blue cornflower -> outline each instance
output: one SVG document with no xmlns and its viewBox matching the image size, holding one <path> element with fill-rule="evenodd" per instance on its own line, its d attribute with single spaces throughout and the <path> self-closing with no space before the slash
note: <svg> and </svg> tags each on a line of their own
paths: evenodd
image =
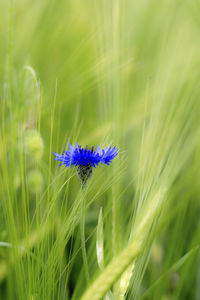
<svg viewBox="0 0 200 300">
<path fill-rule="evenodd" d="M 83 148 L 77 142 L 74 148 L 69 142 L 69 150 L 64 153 L 63 155 L 52 152 L 56 156 L 55 160 L 57 160 L 61 162 L 62 163 L 58 166 L 65 165 L 65 167 L 67 167 L 78 166 L 77 171 L 77 173 L 82 182 L 84 186 L 87 180 L 92 174 L 92 167 L 96 168 L 96 167 L 100 163 L 110 165 L 110 164 L 114 158 L 118 153 L 118 149 L 115 148 L 117 147 L 110 148 L 112 147 L 107 147 L 103 149 L 101 149 L 98 144 L 95 152 L 93 145 L 90 150 L 87 147 Z"/>
</svg>

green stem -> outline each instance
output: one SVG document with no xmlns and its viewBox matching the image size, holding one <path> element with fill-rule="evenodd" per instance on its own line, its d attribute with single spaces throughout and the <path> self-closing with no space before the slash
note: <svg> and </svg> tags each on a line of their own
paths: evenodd
<svg viewBox="0 0 200 300">
<path fill-rule="evenodd" d="M 87 257 L 85 242 L 85 201 L 84 192 L 83 190 L 83 195 L 81 211 L 80 224 L 81 242 L 82 253 L 84 269 L 87 282 L 88 284 L 89 280 L 89 271 Z"/>
<path fill-rule="evenodd" d="M 15 1 L 11 0 L 9 2 L 9 19 L 8 36 L 8 68 L 9 84 L 11 99 L 13 99 L 14 90 L 13 89 L 13 27 L 14 9 L 14 2 Z"/>
</svg>

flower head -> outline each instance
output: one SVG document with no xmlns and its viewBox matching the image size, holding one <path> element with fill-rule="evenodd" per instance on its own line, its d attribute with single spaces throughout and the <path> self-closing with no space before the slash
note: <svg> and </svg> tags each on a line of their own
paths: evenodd
<svg viewBox="0 0 200 300">
<path fill-rule="evenodd" d="M 63 155 L 52 152 L 56 156 L 55 160 L 57 160 L 61 162 L 62 163 L 58 166 L 65 165 L 65 167 L 68 167 L 81 165 L 86 166 L 90 164 L 94 167 L 95 167 L 100 163 L 109 165 L 114 158 L 118 153 L 118 151 L 116 147 L 110 148 L 112 147 L 107 147 L 104 149 L 100 149 L 99 145 L 97 145 L 97 150 L 95 151 L 93 145 L 89 150 L 87 146 L 83 149 L 77 142 L 74 148 L 69 142 L 69 150 L 64 153 Z"/>
<path fill-rule="evenodd" d="M 79 166 L 78 167 L 77 172 L 80 179 L 81 179 L 82 183 L 87 181 L 87 180 L 92 174 L 92 167 L 96 168 L 100 163 L 103 164 L 109 165 L 118 153 L 118 149 L 115 148 L 117 147 L 107 147 L 103 149 L 101 149 L 98 144 L 96 149 L 95 151 L 93 146 L 89 150 L 87 146 L 83 149 L 77 142 L 74 148 L 69 142 L 69 150 L 65 151 L 63 155 L 52 152 L 56 156 L 55 160 L 57 160 L 61 162 L 62 163 L 58 166 L 65 165 L 65 167 Z"/>
</svg>

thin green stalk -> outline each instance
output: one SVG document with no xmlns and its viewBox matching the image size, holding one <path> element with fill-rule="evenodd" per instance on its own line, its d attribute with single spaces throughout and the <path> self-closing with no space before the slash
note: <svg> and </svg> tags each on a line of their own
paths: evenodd
<svg viewBox="0 0 200 300">
<path fill-rule="evenodd" d="M 87 257 L 85 241 L 85 201 L 86 201 L 83 193 L 82 205 L 81 208 L 80 225 L 81 241 L 81 245 L 83 261 L 84 269 L 87 282 L 88 283 L 90 278 L 89 275 L 89 271 Z M 84 191 L 83 192 L 84 194 Z"/>
<path fill-rule="evenodd" d="M 12 100 L 13 98 L 14 91 L 13 88 L 13 27 L 14 9 L 14 2 L 15 1 L 11 0 L 9 2 L 9 18 L 8 35 L 8 74 L 9 82 L 10 94 Z"/>
<path fill-rule="evenodd" d="M 120 46 L 121 48 L 120 41 L 120 10 L 121 6 L 119 0 L 118 0 L 113 3 L 112 11 L 113 9 L 113 20 L 112 47 L 112 51 L 114 58 L 111 75 L 112 76 L 113 94 L 114 104 L 115 110 L 114 108 L 113 120 L 115 125 L 114 128 L 114 136 L 116 144 L 119 145 L 120 139 L 120 132 L 121 126 L 120 128 L 121 120 L 120 122 L 121 102 L 121 79 L 120 72 L 115 70 L 120 67 Z M 119 219 L 120 209 L 119 202 L 115 201 L 120 191 L 120 187 L 119 183 L 114 185 L 113 184 L 112 197 L 112 233 L 113 239 L 112 243 L 113 249 L 113 255 L 115 256 L 119 252 L 120 236 L 120 230 Z M 118 163 L 116 163 L 114 167 L 114 173 L 118 167 Z"/>
</svg>

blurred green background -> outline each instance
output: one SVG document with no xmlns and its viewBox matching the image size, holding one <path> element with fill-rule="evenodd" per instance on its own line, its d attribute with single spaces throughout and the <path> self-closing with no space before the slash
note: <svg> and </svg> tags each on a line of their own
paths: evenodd
<svg viewBox="0 0 200 300">
<path fill-rule="evenodd" d="M 1 94 L 0 117 L 1 217 L 0 234 L 2 243 L 0 250 L 0 299 L 79 299 L 86 288 L 86 284 L 80 250 L 80 233 L 76 226 L 79 222 L 80 186 L 73 169 L 67 170 L 59 169 L 51 152 L 63 153 L 69 140 L 73 145 L 77 141 L 82 145 L 116 145 L 120 151 L 119 157 L 110 169 L 101 167 L 94 172 L 87 193 L 86 234 L 89 265 L 92 281 L 99 273 L 95 244 L 99 210 L 103 207 L 105 258 L 106 264 L 126 247 L 140 219 L 144 219 L 153 200 L 152 194 L 163 189 L 168 190 L 160 213 L 154 216 L 149 231 L 144 234 L 146 246 L 137 261 L 125 296 L 121 296 L 116 287 L 112 291 L 116 299 L 196 299 L 200 299 L 200 263 L 198 259 L 200 231 L 199 214 L 200 210 L 199 199 L 200 126 L 199 122 L 200 106 L 199 94 L 200 90 L 200 0 L 151 1 L 113 0 L 47 0 L 0 0 L 0 86 Z M 9 251 L 13 244 L 27 248 L 32 252 L 22 256 L 17 251 Z M 43 264 L 47 265 L 43 275 L 42 268 Z M 31 259 L 34 254 L 37 261 Z"/>
</svg>

